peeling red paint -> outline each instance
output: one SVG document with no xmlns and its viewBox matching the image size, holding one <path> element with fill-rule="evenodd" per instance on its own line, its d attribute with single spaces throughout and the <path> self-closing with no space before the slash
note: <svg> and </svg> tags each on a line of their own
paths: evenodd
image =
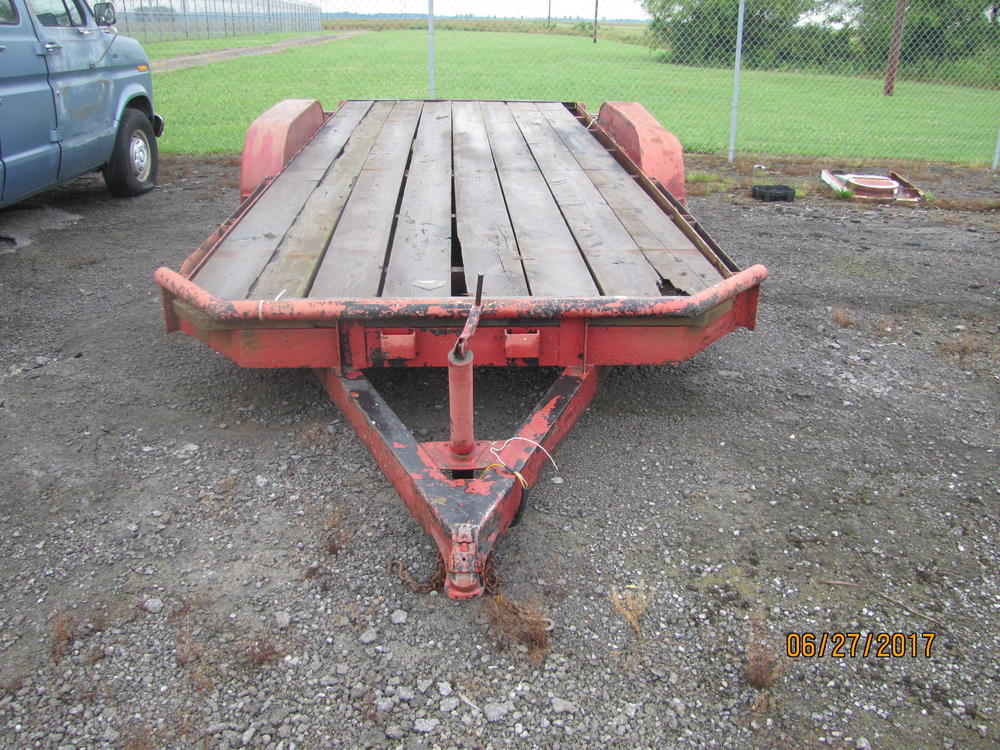
<svg viewBox="0 0 1000 750">
<path fill-rule="evenodd" d="M 216 322 L 260 321 L 319 322 L 338 320 L 432 320 L 451 319 L 464 322 L 469 315 L 473 302 L 467 298 L 428 299 L 388 298 L 363 299 L 359 298 L 320 300 L 305 299 L 285 300 L 224 300 L 214 296 L 170 269 L 162 266 L 154 274 L 155 280 L 172 295 L 192 305 Z M 524 319 L 668 317 L 695 317 L 724 301 L 760 284 L 768 275 L 763 265 L 754 265 L 695 295 L 687 297 L 604 297 L 570 298 L 540 297 L 487 299 L 482 302 L 482 319 Z"/>
</svg>

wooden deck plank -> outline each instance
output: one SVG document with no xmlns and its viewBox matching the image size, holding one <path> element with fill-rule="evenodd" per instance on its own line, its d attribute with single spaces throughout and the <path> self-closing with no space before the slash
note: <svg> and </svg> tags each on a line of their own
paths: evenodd
<svg viewBox="0 0 1000 750">
<path fill-rule="evenodd" d="M 659 276 L 597 188 L 535 104 L 511 103 L 509 107 L 577 242 L 586 257 L 589 266 L 604 295 L 660 296 Z"/>
<path fill-rule="evenodd" d="M 599 292 L 585 261 L 507 105 L 502 102 L 483 102 L 482 110 L 491 147 L 531 294 L 539 296 L 597 296 Z"/>
<path fill-rule="evenodd" d="M 309 293 L 309 298 L 375 297 L 378 293 L 404 171 L 422 106 L 422 102 L 403 101 L 395 103 L 364 165 L 319 267 Z"/>
<path fill-rule="evenodd" d="M 491 297 L 528 295 L 528 289 L 515 236 L 506 207 L 479 102 L 452 102 L 454 181 L 457 231 L 462 253 L 467 289 L 475 289 L 477 274 L 484 273 L 484 293 Z"/>
<path fill-rule="evenodd" d="M 415 139 L 382 294 L 386 297 L 406 297 L 451 296 L 451 106 L 449 102 L 426 102 L 423 108 Z"/>
<path fill-rule="evenodd" d="M 304 297 L 312 282 L 313 275 L 335 229 L 360 172 L 383 125 L 393 106 L 391 102 L 375 102 L 367 111 L 353 117 L 354 127 L 341 154 L 308 199 L 302 210 L 279 245 L 276 252 L 248 294 L 249 298 L 272 299 L 279 295 L 286 299 Z"/>
<path fill-rule="evenodd" d="M 721 281 L 722 275 L 644 190 L 628 175 L 608 152 L 580 123 L 564 105 L 557 103 L 540 103 L 538 107 L 622 222 L 658 273 L 678 288 L 692 295 Z"/>
<path fill-rule="evenodd" d="M 312 192 L 340 153 L 354 127 L 356 114 L 368 109 L 370 102 L 348 102 L 340 109 L 279 175 L 223 242 L 216 248 L 194 279 L 203 289 L 223 299 L 243 299 L 270 259 Z"/>
</svg>

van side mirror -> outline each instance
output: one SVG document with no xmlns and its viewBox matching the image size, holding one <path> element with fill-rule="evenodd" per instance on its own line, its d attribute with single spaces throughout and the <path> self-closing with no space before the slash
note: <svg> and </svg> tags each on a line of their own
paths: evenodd
<svg viewBox="0 0 1000 750">
<path fill-rule="evenodd" d="M 116 23 L 116 16 L 113 4 L 109 2 L 96 3 L 93 7 L 94 11 L 95 19 L 98 26 L 110 26 Z"/>
</svg>

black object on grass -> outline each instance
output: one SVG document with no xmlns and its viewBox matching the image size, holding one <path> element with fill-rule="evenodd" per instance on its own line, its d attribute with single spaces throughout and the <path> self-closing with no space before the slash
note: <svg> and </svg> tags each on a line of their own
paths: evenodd
<svg viewBox="0 0 1000 750">
<path fill-rule="evenodd" d="M 795 192 L 793 188 L 783 185 L 755 185 L 752 189 L 752 195 L 755 199 L 763 201 L 793 201 L 795 196 Z"/>
</svg>

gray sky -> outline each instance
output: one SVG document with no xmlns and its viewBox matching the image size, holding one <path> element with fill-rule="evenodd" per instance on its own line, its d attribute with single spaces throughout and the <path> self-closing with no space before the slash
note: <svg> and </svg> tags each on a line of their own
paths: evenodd
<svg viewBox="0 0 1000 750">
<path fill-rule="evenodd" d="M 501 3 L 494 0 L 434 0 L 435 15 L 446 16 L 468 14 L 483 16 L 523 17 L 545 18 L 548 11 L 549 0 L 507 0 Z M 322 10 L 329 12 L 380 13 L 427 13 L 427 0 L 319 0 Z M 606 18 L 649 19 L 638 0 L 598 0 L 598 16 Z M 552 17 L 577 16 L 592 18 L 594 11 L 594 0 L 551 0 Z"/>
</svg>

